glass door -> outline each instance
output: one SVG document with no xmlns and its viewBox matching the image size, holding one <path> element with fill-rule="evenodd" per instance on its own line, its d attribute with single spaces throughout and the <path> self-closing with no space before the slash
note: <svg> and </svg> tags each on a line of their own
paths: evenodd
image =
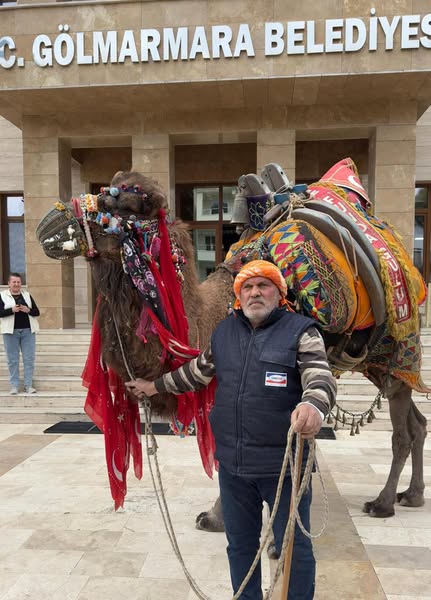
<svg viewBox="0 0 431 600">
<path fill-rule="evenodd" d="M 236 185 L 180 184 L 176 188 L 176 211 L 179 217 L 190 225 L 195 251 L 195 258 L 199 277 L 202 282 L 225 257 L 230 245 L 240 239 L 235 230 L 235 226 L 230 224 L 234 198 L 237 190 Z"/>
</svg>

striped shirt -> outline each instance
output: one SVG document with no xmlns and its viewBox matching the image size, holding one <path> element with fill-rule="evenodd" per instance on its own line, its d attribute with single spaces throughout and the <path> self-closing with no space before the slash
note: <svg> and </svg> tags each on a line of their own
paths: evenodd
<svg viewBox="0 0 431 600">
<path fill-rule="evenodd" d="M 332 374 L 328 363 L 323 338 L 315 327 L 310 327 L 299 337 L 297 352 L 297 364 L 299 369 L 303 391 L 301 402 L 310 403 L 322 413 L 323 418 L 335 404 L 337 387 L 335 378 Z M 158 393 L 165 392 L 176 394 L 199 389 L 207 386 L 215 375 L 215 367 L 212 355 L 211 345 L 206 350 L 186 364 L 174 371 L 165 374 L 154 382 Z"/>
</svg>

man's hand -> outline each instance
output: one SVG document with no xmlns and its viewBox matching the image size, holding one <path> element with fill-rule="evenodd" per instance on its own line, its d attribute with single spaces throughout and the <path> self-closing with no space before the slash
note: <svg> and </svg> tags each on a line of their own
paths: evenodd
<svg viewBox="0 0 431 600">
<path fill-rule="evenodd" d="M 28 306 L 24 305 L 20 305 L 19 308 L 21 312 L 28 313 L 30 312 L 30 308 Z"/>
<path fill-rule="evenodd" d="M 321 428 L 322 424 L 322 418 L 316 409 L 309 404 L 304 403 L 298 405 L 291 415 L 291 424 L 295 432 L 300 433 L 304 438 L 309 439 L 315 436 Z"/>
<path fill-rule="evenodd" d="M 137 397 L 141 398 L 145 396 L 150 397 L 158 393 L 156 388 L 154 382 L 141 379 L 130 381 L 125 384 L 128 390 Z"/>
</svg>

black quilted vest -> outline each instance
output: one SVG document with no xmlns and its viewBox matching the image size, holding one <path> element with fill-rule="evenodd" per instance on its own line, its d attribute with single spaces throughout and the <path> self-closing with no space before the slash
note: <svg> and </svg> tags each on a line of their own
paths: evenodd
<svg viewBox="0 0 431 600">
<path fill-rule="evenodd" d="M 275 309 L 262 326 L 253 329 L 242 311 L 236 311 L 218 325 L 212 337 L 211 345 L 216 369 L 217 385 L 215 403 L 210 415 L 210 421 L 216 444 L 216 457 L 224 467 L 234 474 L 257 477 L 279 475 L 286 444 L 291 412 L 301 400 L 302 389 L 297 362 L 297 351 L 298 339 L 307 328 L 317 325 L 313 320 L 281 309 Z"/>
</svg>

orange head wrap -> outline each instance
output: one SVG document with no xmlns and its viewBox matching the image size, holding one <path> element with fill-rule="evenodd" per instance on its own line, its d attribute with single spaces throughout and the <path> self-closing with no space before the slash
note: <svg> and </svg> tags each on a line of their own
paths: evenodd
<svg viewBox="0 0 431 600">
<path fill-rule="evenodd" d="M 255 277 L 263 277 L 272 281 L 280 291 L 281 297 L 279 306 L 283 306 L 287 303 L 285 299 L 287 291 L 287 286 L 282 274 L 278 268 L 274 264 L 264 260 L 254 260 L 244 265 L 239 272 L 234 281 L 233 288 L 236 298 L 234 306 L 235 309 L 240 308 L 239 296 L 242 285 L 248 279 Z"/>
</svg>

